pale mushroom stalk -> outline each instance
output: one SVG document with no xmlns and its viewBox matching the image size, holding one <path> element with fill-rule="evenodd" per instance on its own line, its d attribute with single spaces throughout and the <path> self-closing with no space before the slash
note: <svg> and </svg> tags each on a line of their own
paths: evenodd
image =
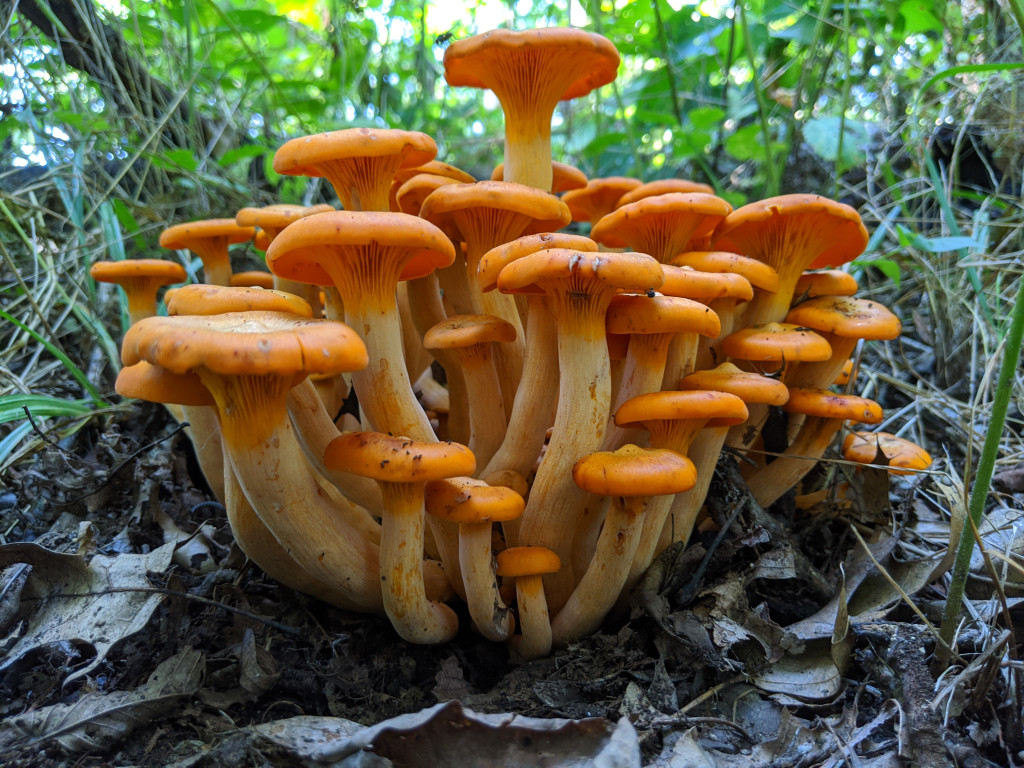
<svg viewBox="0 0 1024 768">
<path fill-rule="evenodd" d="M 216 498 L 225 503 L 225 464 L 219 425 L 215 409 L 210 406 L 196 406 L 182 405 L 183 420 L 189 424 L 190 436 L 200 468 Z"/>
</svg>

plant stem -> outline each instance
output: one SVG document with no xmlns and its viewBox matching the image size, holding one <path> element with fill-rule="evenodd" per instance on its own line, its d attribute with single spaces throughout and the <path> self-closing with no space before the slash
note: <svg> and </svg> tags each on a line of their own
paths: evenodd
<svg viewBox="0 0 1024 768">
<path fill-rule="evenodd" d="M 757 103 L 762 135 L 765 145 L 764 149 L 765 153 L 763 168 L 767 176 L 767 197 L 779 195 L 780 185 L 779 173 L 772 150 L 772 138 L 768 115 L 769 107 L 762 87 L 757 75 L 758 69 L 755 57 L 754 46 L 747 21 L 745 8 L 742 3 L 736 3 L 736 7 L 745 50 L 751 70 L 754 75 L 752 85 Z M 789 153 L 783 153 L 783 158 Z"/>
<path fill-rule="evenodd" d="M 971 527 L 979 529 L 998 453 L 1012 388 L 1012 381 L 1017 368 L 1024 332 L 1024 279 L 1020 279 L 1009 328 L 1005 337 L 1005 353 L 1000 369 L 992 405 L 991 415 L 969 503 L 969 522 Z M 940 634 L 947 645 L 952 646 L 953 637 L 958 621 L 968 572 L 975 542 L 971 530 L 965 526 L 960 538 Z M 945 663 L 949 661 L 944 652 L 940 658 Z"/>
</svg>

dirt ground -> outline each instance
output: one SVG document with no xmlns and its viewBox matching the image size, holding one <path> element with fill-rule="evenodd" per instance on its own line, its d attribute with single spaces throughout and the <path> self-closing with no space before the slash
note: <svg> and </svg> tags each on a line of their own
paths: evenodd
<svg viewBox="0 0 1024 768">
<path fill-rule="evenodd" d="M 233 547 L 223 507 L 209 499 L 185 436 L 157 405 L 138 403 L 93 422 L 62 444 L 49 444 L 32 462 L 11 470 L 1 502 L 5 548 L 25 541 L 93 563 L 161 553 L 169 531 L 201 532 L 162 569 L 142 568 L 127 589 L 153 598 L 142 626 L 109 644 L 71 630 L 29 649 L 17 639 L 32 631 L 32 619 L 66 598 L 34 556 L 6 553 L 0 591 L 0 629 L 6 637 L 0 677 L 0 766 L 293 765 L 295 756 L 264 750 L 245 733 L 248 726 L 304 715 L 331 716 L 368 725 L 452 699 L 477 712 L 552 718 L 628 718 L 635 727 L 644 765 L 682 766 L 699 754 L 713 765 L 930 765 L 1017 765 L 1023 743 L 1005 668 L 983 632 L 964 633 L 959 651 L 976 662 L 944 698 L 939 694 L 950 675 L 934 668 L 935 640 L 899 596 L 866 597 L 838 640 L 828 610 L 844 573 L 849 594 L 861 595 L 870 570 L 852 530 L 894 530 L 881 559 L 892 564 L 897 541 L 942 520 L 917 480 L 888 483 L 883 472 L 853 476 L 855 505 L 824 502 L 807 512 L 785 498 L 768 515 L 749 499 L 731 459 L 722 460 L 710 496 L 711 519 L 687 549 L 664 552 L 636 593 L 601 632 L 546 659 L 517 665 L 503 646 L 481 640 L 463 614 L 455 642 L 424 648 L 402 642 L 384 620 L 344 612 L 270 581 Z M 125 718 L 115 714 L 126 703 L 110 696 L 143 690 L 159 664 L 188 652 L 203 669 L 185 693 L 154 698 Z M 925 584 L 914 600 L 927 613 L 942 603 L 939 588 Z M 837 661 L 843 676 L 821 677 L 822 659 Z M 1021 613 L 1010 607 L 1011 629 L 1021 631 Z"/>
</svg>

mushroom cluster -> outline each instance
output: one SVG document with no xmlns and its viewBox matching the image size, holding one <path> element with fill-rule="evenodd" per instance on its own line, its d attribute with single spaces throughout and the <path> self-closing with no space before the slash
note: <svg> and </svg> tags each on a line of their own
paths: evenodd
<svg viewBox="0 0 1024 768">
<path fill-rule="evenodd" d="M 156 313 L 156 286 L 184 275 L 138 263 L 124 265 L 133 323 L 124 338 L 119 393 L 175 405 L 174 415 L 188 421 L 202 468 L 225 506 L 237 543 L 253 561 L 281 582 L 347 609 L 386 616 L 400 636 L 414 643 L 445 643 L 458 631 L 458 616 L 445 601 L 464 600 L 475 630 L 529 660 L 595 631 L 664 547 L 689 539 L 723 447 L 745 454 L 749 489 L 765 507 L 796 488 L 848 422 L 879 423 L 878 404 L 832 390 L 859 339 L 892 339 L 900 332 L 897 317 L 874 301 L 855 298 L 856 283 L 836 268 L 856 257 L 867 245 L 867 232 L 853 208 L 813 194 L 784 195 L 734 209 L 708 186 L 685 180 L 592 179 L 551 157 L 550 126 L 556 104 L 612 82 L 620 59 L 608 39 L 577 29 L 499 30 L 453 43 L 445 53 L 446 78 L 451 85 L 492 89 L 506 116 L 505 162 L 484 182 L 436 158 L 436 144 L 422 132 L 350 129 L 291 139 L 274 156 L 276 172 L 328 179 L 345 210 L 282 205 L 242 209 L 235 220 L 181 223 L 160 238 L 167 248 L 188 248 L 203 259 L 210 284 L 175 288 L 163 317 Z M 271 275 L 232 281 L 228 245 L 256 236 Z M 559 231 L 589 221 L 589 237 Z M 116 280 L 114 268 L 96 267 L 96 280 Z M 871 434 L 851 433 L 846 440 L 870 445 Z"/>
</svg>

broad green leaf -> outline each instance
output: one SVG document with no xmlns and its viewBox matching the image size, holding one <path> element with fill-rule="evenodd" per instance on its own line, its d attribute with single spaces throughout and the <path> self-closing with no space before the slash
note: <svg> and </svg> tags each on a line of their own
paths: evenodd
<svg viewBox="0 0 1024 768">
<path fill-rule="evenodd" d="M 687 114 L 688 119 L 693 128 L 699 131 L 710 131 L 720 130 L 727 114 L 722 109 L 715 107 L 701 107 L 690 110 Z"/>
<path fill-rule="evenodd" d="M 804 126 L 804 137 L 813 150 L 823 159 L 836 163 L 838 172 L 841 173 L 864 162 L 865 148 L 871 140 L 866 124 L 848 119 L 843 121 L 838 117 L 830 117 L 811 118 Z M 842 157 L 836 157 L 840 150 L 839 141 L 841 124 L 842 126 Z"/>
<path fill-rule="evenodd" d="M 227 167 L 244 160 L 254 158 L 269 153 L 268 149 L 258 145 L 248 144 L 233 148 L 225 152 L 217 163 L 223 167 Z"/>
</svg>

